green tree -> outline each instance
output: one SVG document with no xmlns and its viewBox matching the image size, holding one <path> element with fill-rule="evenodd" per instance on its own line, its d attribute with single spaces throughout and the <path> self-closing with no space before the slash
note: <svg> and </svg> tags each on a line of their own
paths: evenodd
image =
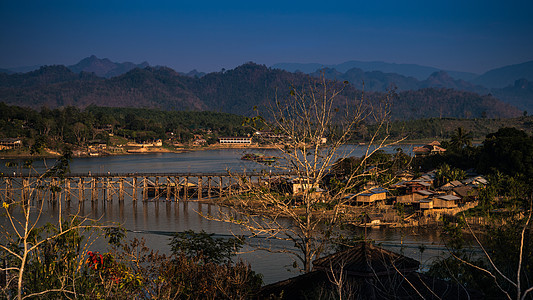
<svg viewBox="0 0 533 300">
<path fill-rule="evenodd" d="M 191 230 L 175 234 L 170 243 L 172 252 L 176 255 L 184 255 L 189 258 L 196 258 L 200 257 L 207 262 L 210 262 L 218 264 L 229 263 L 231 259 L 242 246 L 243 242 L 243 238 L 231 238 L 227 239 L 219 238 L 214 238 L 213 234 L 209 234 L 202 230 L 201 232 L 197 233 Z"/>
<path fill-rule="evenodd" d="M 458 152 L 460 152 L 464 149 L 472 146 L 472 139 L 471 134 L 470 132 L 466 132 L 462 127 L 458 127 L 453 133 L 451 137 L 449 145 L 450 145 L 451 150 Z"/>
<path fill-rule="evenodd" d="M 533 139 L 523 131 L 513 128 L 502 128 L 496 132 L 488 135 L 482 145 L 478 162 L 478 170 L 483 173 L 491 173 L 497 171 L 510 175 L 523 174 L 529 178 L 533 178 Z"/>
</svg>

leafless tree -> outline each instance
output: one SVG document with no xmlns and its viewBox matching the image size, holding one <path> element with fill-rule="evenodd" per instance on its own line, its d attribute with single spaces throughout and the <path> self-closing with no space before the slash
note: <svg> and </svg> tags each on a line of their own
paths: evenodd
<svg viewBox="0 0 533 300">
<path fill-rule="evenodd" d="M 81 217 L 78 212 L 73 217 L 63 218 L 61 194 L 59 194 L 58 205 L 58 214 L 56 220 L 49 220 L 54 223 L 55 230 L 41 236 L 39 228 L 42 224 L 43 206 L 46 201 L 35 201 L 37 193 L 45 199 L 58 192 L 58 185 L 50 185 L 50 181 L 45 180 L 51 176 L 57 176 L 58 165 L 37 177 L 27 177 L 27 186 L 23 183 L 18 191 L 7 191 L 8 187 L 4 186 L 6 190 L 1 195 L 2 206 L 4 210 L 3 217 L 5 221 L 0 234 L 0 249 L 4 256 L 4 260 L 10 263 L 0 267 L 0 270 L 8 280 L 2 289 L 8 289 L 16 285 L 16 299 L 22 299 L 41 296 L 50 293 L 59 293 L 74 297 L 76 293 L 73 282 L 76 278 L 71 278 L 69 274 L 63 274 L 60 286 L 42 291 L 34 291 L 28 292 L 24 285 L 24 280 L 28 265 L 33 260 L 39 260 L 41 251 L 45 244 L 76 231 L 80 232 L 87 229 L 93 229 L 97 227 L 90 219 Z M 83 255 L 78 255 L 77 265 L 79 270 L 84 261 Z M 94 241 L 89 233 L 86 246 Z M 88 250 L 82 247 L 82 252 Z"/>
<path fill-rule="evenodd" d="M 379 101 L 368 101 L 362 92 L 360 97 L 347 97 L 344 92 L 348 83 L 333 83 L 323 78 L 300 88 L 293 88 L 287 98 L 277 98 L 267 114 L 264 123 L 255 118 L 250 120 L 252 125 L 263 124 L 265 127 L 254 129 L 271 132 L 278 138 L 275 145 L 280 157 L 278 162 L 272 166 L 280 171 L 291 172 L 296 192 L 275 190 L 268 182 L 259 185 L 244 178 L 239 178 L 240 193 L 231 196 L 231 211 L 217 216 L 208 216 L 213 219 L 239 224 L 254 235 L 288 241 L 295 245 L 295 249 L 287 248 L 275 251 L 293 254 L 300 261 L 302 270 L 308 273 L 312 268 L 311 261 L 322 253 L 329 242 L 334 229 L 342 219 L 344 206 L 348 200 L 345 196 L 356 187 L 362 177 L 366 175 L 362 167 L 364 160 L 377 150 L 396 143 L 390 141 L 386 132 L 390 115 L 390 107 L 393 93 L 388 93 Z M 344 147 L 361 127 L 367 128 L 367 124 L 373 124 L 376 131 L 372 133 L 369 143 L 365 146 L 365 154 L 362 162 L 353 173 L 346 175 L 335 188 L 324 191 L 324 180 L 336 162 L 353 154 L 354 147 Z M 266 245 L 263 250 L 274 250 Z M 378 140 L 378 134 L 385 138 Z"/>
<path fill-rule="evenodd" d="M 507 299 L 514 299 L 508 290 L 504 288 L 502 283 L 505 283 L 511 286 L 515 291 L 517 300 L 523 300 L 527 298 L 529 293 L 533 292 L 533 286 L 524 288 L 524 284 L 522 280 L 525 250 L 527 246 L 527 239 L 526 237 L 531 229 L 532 208 L 530 208 L 525 218 L 525 223 L 520 231 L 518 262 L 516 266 L 516 278 L 512 278 L 512 276 L 506 275 L 502 268 L 506 268 L 507 266 L 498 265 L 491 256 L 488 250 L 468 223 L 466 223 L 469 232 L 474 239 L 477 245 L 482 251 L 485 258 L 490 268 L 481 266 L 466 260 L 452 252 L 453 257 L 463 263 L 487 275 L 494 280 L 494 283 L 500 291 L 504 294 Z"/>
</svg>

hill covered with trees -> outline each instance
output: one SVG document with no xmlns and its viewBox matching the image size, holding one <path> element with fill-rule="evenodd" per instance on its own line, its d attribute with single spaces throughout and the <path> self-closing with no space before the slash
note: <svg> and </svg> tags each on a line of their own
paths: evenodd
<svg viewBox="0 0 533 300">
<path fill-rule="evenodd" d="M 290 89 L 300 87 L 318 79 L 302 73 L 293 73 L 252 63 L 248 63 L 231 70 L 211 73 L 199 78 L 182 75 L 169 68 L 159 67 L 136 68 L 122 75 L 110 78 L 103 78 L 87 72 L 75 73 L 63 66 L 47 66 L 35 71 L 23 74 L 0 74 L 0 101 L 12 105 L 26 106 L 36 109 L 43 107 L 54 108 L 72 106 L 82 108 L 90 105 L 116 107 L 154 108 L 179 111 L 190 110 L 203 111 L 208 110 L 247 115 L 253 114 L 253 106 L 265 107 L 273 103 L 277 97 L 284 97 L 289 94 Z M 395 119 L 412 119 L 434 117 L 501 118 L 519 116 L 521 111 L 490 96 L 480 96 L 474 93 L 464 92 L 441 88 L 429 88 L 413 91 L 400 92 L 393 104 L 392 115 Z M 342 97 L 360 97 L 362 92 L 349 84 L 344 90 Z M 363 95 L 370 104 L 385 97 L 383 92 L 367 92 Z"/>
</svg>

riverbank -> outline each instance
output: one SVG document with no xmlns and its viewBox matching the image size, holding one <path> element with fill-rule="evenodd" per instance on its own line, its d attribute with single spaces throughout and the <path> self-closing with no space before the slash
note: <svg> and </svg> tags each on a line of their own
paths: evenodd
<svg viewBox="0 0 533 300">
<path fill-rule="evenodd" d="M 151 154 L 156 153 L 184 153 L 194 151 L 222 150 L 226 149 L 247 150 L 277 150 L 283 147 L 281 145 L 273 144 L 269 145 L 259 144 L 253 144 L 249 145 L 241 144 L 220 144 L 216 144 L 201 146 L 177 147 L 166 146 L 160 147 L 129 147 L 117 148 L 115 147 L 113 151 L 103 150 L 92 152 L 77 149 L 73 150 L 72 157 L 80 158 L 91 157 L 119 156 L 124 155 Z M 22 149 L 10 150 L 4 150 L 0 151 L 0 159 L 33 159 L 56 158 L 61 156 L 60 150 L 44 149 L 40 154 L 32 154 L 29 149 L 21 148 Z M 403 141 L 402 143 L 398 143 L 397 146 L 418 145 L 422 143 L 412 143 Z M 369 146 L 366 144 L 353 144 L 358 146 Z M 348 147 L 352 144 L 347 144 Z"/>
<path fill-rule="evenodd" d="M 74 150 L 72 156 L 77 158 L 94 157 L 116 156 L 127 155 L 149 154 L 160 153 L 182 153 L 194 151 L 219 150 L 224 149 L 234 149 L 267 150 L 274 150 L 279 149 L 279 145 L 260 145 L 256 144 L 248 145 L 228 145 L 214 144 L 207 146 L 196 146 L 175 148 L 167 147 L 155 147 L 133 148 L 121 148 L 121 151 L 109 152 L 111 151 L 85 152 L 87 151 Z M 0 159 L 32 159 L 55 158 L 60 157 L 61 153 L 57 150 L 46 149 L 38 154 L 31 154 L 29 149 L 17 149 L 15 150 L 6 150 L 0 151 Z"/>
</svg>

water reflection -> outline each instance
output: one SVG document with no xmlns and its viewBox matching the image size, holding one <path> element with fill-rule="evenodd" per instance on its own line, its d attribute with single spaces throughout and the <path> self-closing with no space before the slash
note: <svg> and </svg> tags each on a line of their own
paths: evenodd
<svg viewBox="0 0 533 300">
<path fill-rule="evenodd" d="M 216 214 L 220 208 L 212 204 L 182 201 L 174 202 L 164 200 L 147 202 L 135 201 L 128 197 L 121 201 L 105 193 L 104 189 L 99 189 L 98 201 L 87 200 L 78 202 L 73 200 L 61 209 L 67 214 L 77 214 L 98 220 L 103 223 L 116 223 L 128 230 L 128 238 L 144 238 L 147 246 L 167 253 L 171 250 L 168 244 L 171 233 L 182 232 L 187 230 L 204 231 L 226 237 L 235 234 L 245 234 L 239 226 L 209 220 L 202 217 L 199 213 L 206 215 Z M 71 171 L 75 173 L 102 172 L 122 173 L 137 172 L 224 172 L 228 170 L 246 170 L 251 171 L 268 166 L 240 160 L 243 150 L 209 150 L 178 154 L 172 153 L 92 158 L 77 158 L 72 161 Z M 436 230 L 416 229 L 393 230 L 389 229 L 369 229 L 366 236 L 386 248 L 425 262 L 442 253 L 441 238 Z M 257 251 L 243 254 L 239 257 L 249 262 L 254 270 L 263 274 L 266 284 L 297 275 L 297 270 L 290 267 L 293 263 L 293 258 L 284 254 L 276 254 Z M 40 225 L 57 219 L 60 207 L 55 203 L 46 201 L 42 204 L 44 209 Z M 291 243 L 272 240 L 267 242 L 275 249 L 281 249 L 285 247 L 292 247 Z M 249 244 L 254 245 L 265 242 L 264 240 L 252 239 Z M 94 243 L 93 247 L 106 248 L 105 242 Z M 357 228 L 351 234 L 360 235 L 365 230 Z M 422 244 L 426 246 L 426 250 L 421 254 L 419 248 Z M 244 251 L 252 251 L 253 247 L 245 247 Z M 363 154 L 357 151 L 352 154 L 356 156 Z M 408 152 L 411 146 L 406 146 L 404 151 Z M 139 189 L 137 199 L 142 199 Z M 5 220 L 0 220 L 0 225 L 5 225 Z M 5 167 L 1 163 L 0 172 Z M 40 168 L 43 169 L 45 164 L 41 163 Z M 84 197 L 90 197 L 88 192 Z"/>
</svg>

